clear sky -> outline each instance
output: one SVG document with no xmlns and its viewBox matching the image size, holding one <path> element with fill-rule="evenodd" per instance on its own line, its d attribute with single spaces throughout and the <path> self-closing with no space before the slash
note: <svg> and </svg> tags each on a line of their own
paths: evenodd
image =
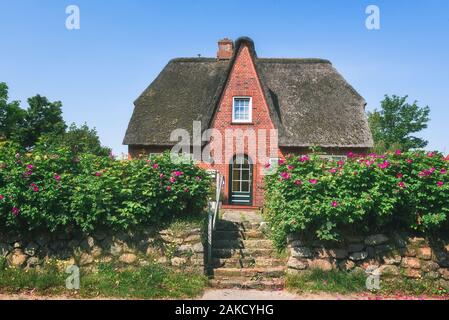
<svg viewBox="0 0 449 320">
<path fill-rule="evenodd" d="M 409 95 L 410 99 L 431 107 L 431 123 L 421 135 L 430 141 L 429 148 L 449 153 L 449 0 L 422 1 L 404 0 L 385 1 L 343 0 L 314 1 L 248 0 L 205 1 L 81 0 L 0 0 L 0 80 L 10 85 L 10 98 L 21 100 L 26 107 L 26 98 L 38 93 L 63 102 L 64 117 L 68 123 L 86 124 L 97 128 L 103 144 L 113 147 L 114 153 L 126 152 L 126 147 L 121 144 L 133 107 L 133 102 L 158 74 L 169 60 L 174 57 L 215 56 L 218 39 L 225 37 L 236 38 L 243 35 L 252 37 L 259 57 L 313 57 L 330 59 L 333 64 L 367 101 L 367 111 L 377 107 L 385 94 Z M 365 27 L 366 7 L 372 3 L 380 8 L 380 30 L 369 30 Z M 80 30 L 66 30 L 67 5 L 77 5 L 80 9 Z"/>
</svg>

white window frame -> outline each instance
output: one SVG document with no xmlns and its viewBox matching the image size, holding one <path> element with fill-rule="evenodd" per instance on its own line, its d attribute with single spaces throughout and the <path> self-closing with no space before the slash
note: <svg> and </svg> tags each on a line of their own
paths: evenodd
<svg viewBox="0 0 449 320">
<path fill-rule="evenodd" d="M 235 96 L 234 98 L 233 96 L 232 111 L 232 123 L 252 123 L 252 97 L 248 96 Z M 235 119 L 235 112 L 234 114 L 235 108 L 235 103 L 236 99 L 249 99 L 249 109 L 248 114 L 249 116 L 248 120 Z"/>
<path fill-rule="evenodd" d="M 347 156 L 343 155 L 337 155 L 331 154 L 333 155 L 329 155 L 325 154 L 327 155 L 320 155 L 321 158 L 335 161 L 345 161 L 347 160 Z"/>
<path fill-rule="evenodd" d="M 148 155 L 149 159 L 151 159 L 162 155 L 162 153 L 149 153 L 149 157 Z"/>
</svg>

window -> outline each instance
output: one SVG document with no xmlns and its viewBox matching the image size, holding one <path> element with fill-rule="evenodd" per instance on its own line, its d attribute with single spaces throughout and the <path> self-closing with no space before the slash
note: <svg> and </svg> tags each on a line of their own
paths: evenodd
<svg viewBox="0 0 449 320">
<path fill-rule="evenodd" d="M 153 159 L 162 155 L 162 153 L 150 153 L 149 155 L 149 159 Z"/>
<path fill-rule="evenodd" d="M 241 123 L 250 123 L 252 120 L 252 101 L 251 97 L 234 97 L 233 104 L 232 118 L 232 122 Z"/>
<path fill-rule="evenodd" d="M 333 155 L 320 155 L 321 158 L 335 161 L 345 161 L 347 160 L 347 156 Z"/>
</svg>

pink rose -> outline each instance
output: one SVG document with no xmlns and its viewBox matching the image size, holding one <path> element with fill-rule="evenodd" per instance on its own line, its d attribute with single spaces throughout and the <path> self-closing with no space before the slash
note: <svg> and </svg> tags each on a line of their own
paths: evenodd
<svg viewBox="0 0 449 320">
<path fill-rule="evenodd" d="M 303 163 L 309 161 L 310 159 L 307 155 L 305 156 L 303 156 L 299 158 L 299 161 Z"/>
<path fill-rule="evenodd" d="M 166 190 L 169 191 L 173 190 L 172 189 L 172 187 L 171 186 L 167 186 Z"/>
<path fill-rule="evenodd" d="M 58 175 L 55 175 L 54 178 L 56 181 L 60 181 L 61 179 L 62 178 Z"/>
<path fill-rule="evenodd" d="M 0 195 L 0 201 L 4 199 L 4 196 L 2 195 Z"/>
<path fill-rule="evenodd" d="M 447 172 L 447 170 L 446 169 L 442 169 L 440 172 L 440 174 L 446 174 Z"/>
<path fill-rule="evenodd" d="M 158 169 L 159 167 L 160 166 L 156 163 L 152 165 L 153 169 Z"/>
<path fill-rule="evenodd" d="M 398 185 L 400 188 L 405 188 L 406 186 L 404 182 L 399 182 Z"/>
<path fill-rule="evenodd" d="M 177 180 L 173 177 L 170 177 L 169 181 L 172 183 L 173 183 Z"/>
<path fill-rule="evenodd" d="M 13 207 L 11 211 L 13 212 L 11 213 L 15 216 L 18 216 L 20 213 L 20 209 L 16 207 Z"/>
<path fill-rule="evenodd" d="M 282 179 L 286 180 L 290 179 L 290 174 L 287 173 L 287 172 L 283 172 L 279 175 L 283 178 Z"/>
<path fill-rule="evenodd" d="M 316 185 L 318 182 L 318 180 L 316 179 L 310 179 L 309 181 L 312 185 Z"/>
<path fill-rule="evenodd" d="M 295 184 L 298 185 L 302 185 L 302 181 L 300 180 L 295 180 Z"/>
<path fill-rule="evenodd" d="M 438 181 L 437 184 L 438 187 L 442 187 L 444 184 L 444 182 L 440 181 Z"/>
<path fill-rule="evenodd" d="M 398 179 L 402 179 L 403 178 L 403 174 L 402 173 L 398 173 L 397 176 Z"/>
<path fill-rule="evenodd" d="M 183 174 L 183 172 L 179 171 L 174 171 L 173 174 L 177 177 L 184 175 Z"/>
<path fill-rule="evenodd" d="M 386 160 L 382 163 L 378 164 L 379 168 L 381 169 L 385 169 L 389 167 L 390 165 L 389 161 Z"/>
<path fill-rule="evenodd" d="M 332 207 L 336 208 L 334 207 L 338 207 L 338 202 L 336 201 L 334 201 L 331 203 Z"/>
<path fill-rule="evenodd" d="M 395 151 L 396 156 L 397 155 L 401 155 L 402 154 L 401 149 L 400 151 L 399 149 Z"/>
</svg>

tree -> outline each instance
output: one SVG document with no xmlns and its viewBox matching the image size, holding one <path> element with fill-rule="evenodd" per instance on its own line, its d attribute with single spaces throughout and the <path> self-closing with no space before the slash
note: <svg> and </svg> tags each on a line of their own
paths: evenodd
<svg viewBox="0 0 449 320">
<path fill-rule="evenodd" d="M 29 108 L 27 109 L 25 117 L 25 124 L 22 135 L 22 146 L 29 148 L 33 147 L 41 136 L 46 135 L 60 136 L 65 132 L 66 126 L 65 122 L 62 116 L 62 103 L 59 101 L 51 102 L 45 97 L 37 95 L 28 99 Z"/>
<path fill-rule="evenodd" d="M 95 128 L 91 129 L 85 124 L 78 127 L 73 122 L 65 133 L 58 135 L 45 135 L 40 138 L 36 148 L 43 148 L 47 149 L 56 148 L 63 146 L 69 147 L 74 154 L 83 153 L 88 153 L 100 156 L 108 156 L 111 152 L 110 148 L 102 146 L 97 132 Z"/>
<path fill-rule="evenodd" d="M 79 127 L 73 123 L 68 129 L 62 115 L 62 105 L 60 101 L 51 102 L 45 97 L 37 95 L 28 99 L 29 108 L 25 109 L 21 109 L 19 101 L 8 102 L 8 86 L 4 83 L 0 83 L 0 141 L 10 141 L 19 145 L 24 149 L 41 148 L 57 148 L 62 146 L 66 146 L 70 147 L 73 153 L 90 153 L 98 155 L 110 155 L 111 149 L 101 145 L 97 132 L 95 128 L 91 129 L 85 124 Z"/>
<path fill-rule="evenodd" d="M 8 86 L 3 81 L 0 85 L 0 140 L 16 140 L 18 133 L 22 130 L 24 123 L 26 111 L 20 108 L 20 102 L 16 101 L 8 102 Z"/>
<path fill-rule="evenodd" d="M 368 121 L 373 137 L 376 151 L 381 152 L 390 150 L 399 149 L 406 151 L 410 149 L 423 148 L 429 143 L 425 140 L 412 135 L 426 128 L 429 120 L 430 108 L 427 106 L 423 107 L 419 107 L 416 100 L 411 104 L 407 103 L 408 96 L 400 97 L 395 95 L 391 96 L 385 95 L 384 99 L 381 103 L 381 110 L 376 110 L 368 113 Z"/>
</svg>

